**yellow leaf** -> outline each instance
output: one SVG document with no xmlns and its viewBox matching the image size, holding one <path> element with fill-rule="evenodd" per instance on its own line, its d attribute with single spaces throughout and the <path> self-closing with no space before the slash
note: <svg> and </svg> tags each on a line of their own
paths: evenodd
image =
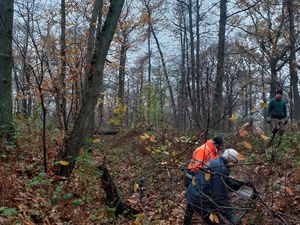
<svg viewBox="0 0 300 225">
<path fill-rule="evenodd" d="M 264 135 L 260 135 L 260 136 L 264 141 L 268 141 L 269 139 L 270 138 Z"/>
<path fill-rule="evenodd" d="M 143 219 L 143 215 L 144 214 L 140 213 L 136 215 L 136 218 L 134 222 L 133 221 L 134 225 L 141 225 L 141 223 Z"/>
<path fill-rule="evenodd" d="M 234 113 L 229 119 L 232 123 L 236 123 L 238 119 L 238 117 L 236 113 Z"/>
<path fill-rule="evenodd" d="M 63 161 L 59 161 L 60 164 L 65 166 L 69 165 L 69 162 L 65 161 L 61 160 Z"/>
<path fill-rule="evenodd" d="M 94 138 L 93 143 L 100 143 L 100 139 L 98 138 L 99 139 L 95 139 Z"/>
<path fill-rule="evenodd" d="M 213 222 L 218 224 L 219 222 L 218 216 L 216 214 L 212 213 L 209 215 L 209 219 Z"/>
<path fill-rule="evenodd" d="M 146 133 L 144 133 L 145 138 L 148 139 L 151 137 Z"/>
<path fill-rule="evenodd" d="M 210 179 L 211 175 L 210 173 L 205 173 L 205 180 L 208 181 Z"/>
<path fill-rule="evenodd" d="M 241 130 L 240 129 L 239 134 L 241 137 L 246 137 L 248 135 L 248 131 L 246 130 Z"/>
<path fill-rule="evenodd" d="M 243 141 L 243 143 L 244 147 L 250 150 L 252 149 L 252 145 L 249 143 L 245 141 Z"/>
<path fill-rule="evenodd" d="M 172 157 L 176 157 L 176 152 L 174 151 L 172 151 L 171 154 Z"/>
<path fill-rule="evenodd" d="M 268 107 L 268 104 L 265 102 L 261 102 L 260 105 L 262 109 L 264 109 Z"/>
<path fill-rule="evenodd" d="M 137 193 L 139 189 L 139 187 L 138 182 L 137 184 L 135 181 L 134 186 L 133 188 L 135 193 Z"/>
<path fill-rule="evenodd" d="M 140 137 L 143 141 L 144 139 L 145 141 L 146 137 L 142 135 Z"/>
<path fill-rule="evenodd" d="M 195 186 L 196 184 L 196 177 L 193 177 L 192 180 L 192 185 Z"/>
</svg>

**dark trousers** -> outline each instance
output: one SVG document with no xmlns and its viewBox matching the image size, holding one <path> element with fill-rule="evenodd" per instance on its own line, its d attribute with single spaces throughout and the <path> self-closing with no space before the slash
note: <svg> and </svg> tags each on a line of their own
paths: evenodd
<svg viewBox="0 0 300 225">
<path fill-rule="evenodd" d="M 205 223 L 209 225 L 217 225 L 215 224 L 221 225 L 225 225 L 224 221 L 221 218 L 218 214 L 219 223 L 216 223 L 210 220 L 209 215 L 210 215 L 210 211 L 205 210 L 200 208 L 196 206 L 190 205 L 192 204 L 187 204 L 187 206 L 185 210 L 184 221 L 183 220 L 183 225 L 188 225 L 192 224 L 192 218 L 195 212 L 199 214 L 202 218 Z"/>
</svg>

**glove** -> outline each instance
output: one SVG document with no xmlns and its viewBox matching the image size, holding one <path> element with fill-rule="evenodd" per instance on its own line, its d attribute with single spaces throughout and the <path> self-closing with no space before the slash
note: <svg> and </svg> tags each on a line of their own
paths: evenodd
<svg viewBox="0 0 300 225">
<path fill-rule="evenodd" d="M 269 123 L 271 122 L 271 118 L 269 117 L 268 116 L 266 120 L 268 124 Z"/>
<path fill-rule="evenodd" d="M 236 225 L 240 224 L 241 220 L 241 218 L 239 216 L 232 214 L 230 218 L 229 219 L 229 220 L 232 225 Z"/>
</svg>

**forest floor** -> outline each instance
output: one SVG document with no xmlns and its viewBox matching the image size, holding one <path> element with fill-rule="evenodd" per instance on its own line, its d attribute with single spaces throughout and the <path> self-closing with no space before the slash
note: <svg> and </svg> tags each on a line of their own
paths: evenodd
<svg viewBox="0 0 300 225">
<path fill-rule="evenodd" d="M 181 136 L 166 130 L 162 131 L 146 130 L 132 130 L 112 136 L 103 136 L 99 135 L 85 141 L 77 161 L 76 167 L 70 179 L 54 175 L 51 163 L 49 163 L 47 174 L 44 172 L 40 140 L 40 132 L 36 131 L 25 132 L 21 130 L 16 146 L 8 143 L 0 143 L 0 224 L 10 225 L 15 224 L 29 225 L 38 224 L 73 224 L 77 225 L 94 224 L 182 224 L 185 205 L 183 180 L 184 176 L 184 169 L 193 151 L 196 147 L 195 141 L 204 142 L 205 138 Z M 300 224 L 300 132 L 290 127 L 284 134 L 280 146 L 274 147 L 278 142 L 278 137 L 272 146 L 266 150 L 267 136 L 255 134 L 251 130 L 239 129 L 230 136 L 226 136 L 225 148 L 233 148 L 244 154 L 246 160 L 241 164 L 230 169 L 236 178 L 243 180 L 252 179 L 260 197 L 252 202 L 251 209 L 243 219 L 241 224 Z M 134 218 L 114 217 L 115 209 L 104 204 L 105 193 L 101 187 L 100 176 L 97 166 L 105 163 L 117 187 L 122 200 L 127 204 L 141 212 Z M 49 162 L 53 162 L 58 149 L 62 142 L 59 132 L 52 132 L 48 137 L 48 152 Z M 234 193 L 232 199 L 234 207 L 245 208 L 249 202 Z M 194 217 L 194 224 L 202 224 L 200 217 Z M 275 153 L 273 159 L 267 157 L 271 152 Z M 243 213 L 240 208 L 236 213 Z"/>
</svg>

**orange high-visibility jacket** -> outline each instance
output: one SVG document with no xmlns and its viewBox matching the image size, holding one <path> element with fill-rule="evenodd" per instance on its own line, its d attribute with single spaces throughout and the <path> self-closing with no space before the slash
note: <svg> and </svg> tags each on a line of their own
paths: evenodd
<svg viewBox="0 0 300 225">
<path fill-rule="evenodd" d="M 219 158 L 220 156 L 218 153 L 216 148 L 212 140 L 208 140 L 208 141 L 196 149 L 193 154 L 189 164 L 188 167 L 188 169 L 194 171 L 194 172 L 198 172 L 199 170 L 199 168 L 201 168 L 209 161 L 216 158 Z"/>
</svg>

